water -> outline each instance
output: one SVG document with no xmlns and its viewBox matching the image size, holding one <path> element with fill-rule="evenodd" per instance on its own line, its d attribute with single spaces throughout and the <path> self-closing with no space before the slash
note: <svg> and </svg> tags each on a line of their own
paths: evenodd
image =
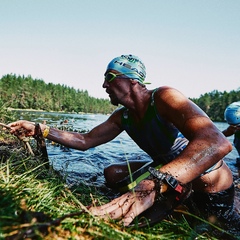
<svg viewBox="0 0 240 240">
<path fill-rule="evenodd" d="M 108 165 L 112 163 L 121 162 L 128 160 L 145 160 L 149 159 L 148 155 L 139 148 L 130 138 L 125 132 L 124 132 L 110 142 L 100 146 L 88 150 L 84 152 L 59 146 L 46 140 L 49 159 L 54 169 L 60 172 L 64 177 L 68 185 L 74 185 L 83 182 L 87 184 L 98 186 L 104 185 L 103 169 Z M 63 126 L 67 129 L 79 131 L 88 131 L 97 125 L 105 121 L 108 117 L 107 115 L 97 114 L 68 114 L 60 113 L 38 112 L 23 112 L 19 111 L 19 119 L 25 119 L 37 122 L 41 122 L 45 120 L 51 126 Z M 236 178 L 238 177 L 238 170 L 236 166 L 236 158 L 238 155 L 236 149 L 233 147 L 233 151 L 226 156 L 225 160 Z M 227 124 L 223 122 L 215 122 L 216 126 L 222 131 L 227 127 Z M 68 124 L 61 125 L 61 121 L 68 120 Z M 233 143 L 233 136 L 227 138 Z"/>
</svg>

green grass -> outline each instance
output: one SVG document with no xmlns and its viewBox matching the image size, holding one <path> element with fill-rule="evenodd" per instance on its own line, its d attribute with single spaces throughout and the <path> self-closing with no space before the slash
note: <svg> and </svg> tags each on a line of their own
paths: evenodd
<svg viewBox="0 0 240 240">
<path fill-rule="evenodd" d="M 91 203 L 103 204 L 109 201 L 108 197 L 103 195 L 99 189 L 82 184 L 73 188 L 68 187 L 58 173 L 51 169 L 47 169 L 39 156 L 32 157 L 27 155 L 25 150 L 21 144 L 16 144 L 13 148 L 11 143 L 4 151 L 0 163 L 0 239 L 103 239 L 129 239 L 133 240 L 150 239 L 159 239 L 164 240 L 175 239 L 215 239 L 207 230 L 198 235 L 191 227 L 183 214 L 178 214 L 178 220 L 172 217 L 159 223 L 152 227 L 138 228 L 124 228 L 118 222 L 110 220 L 106 221 L 93 216 L 88 212 L 86 206 L 93 204 Z M 61 218 L 62 216 L 66 216 L 59 224 L 55 224 L 57 219 Z"/>
</svg>

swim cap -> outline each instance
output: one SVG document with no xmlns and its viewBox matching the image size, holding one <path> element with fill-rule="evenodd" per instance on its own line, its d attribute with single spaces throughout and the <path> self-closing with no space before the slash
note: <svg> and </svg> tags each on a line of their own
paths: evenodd
<svg viewBox="0 0 240 240">
<path fill-rule="evenodd" d="M 233 103 L 229 105 L 226 109 L 224 113 L 224 116 L 225 120 L 229 123 L 227 124 L 233 125 L 240 124 L 240 102 L 233 102 Z"/>
<path fill-rule="evenodd" d="M 137 80 L 141 83 L 144 84 L 149 84 L 145 82 L 144 81 L 146 77 L 146 70 L 145 66 L 141 60 L 136 56 L 129 54 L 131 55 L 122 55 L 119 57 L 114 58 L 108 65 L 107 67 L 107 71 L 110 70 L 115 70 L 119 72 L 132 79 L 136 79 Z"/>
</svg>

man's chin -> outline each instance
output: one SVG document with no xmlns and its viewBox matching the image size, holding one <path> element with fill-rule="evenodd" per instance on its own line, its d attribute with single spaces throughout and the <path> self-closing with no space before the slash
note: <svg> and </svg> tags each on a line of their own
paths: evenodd
<svg viewBox="0 0 240 240">
<path fill-rule="evenodd" d="M 111 104 L 115 106 L 118 106 L 119 104 L 119 102 L 115 99 L 110 98 Z"/>
<path fill-rule="evenodd" d="M 111 101 L 111 104 L 115 106 L 118 106 L 120 104 L 117 102 Z"/>
</svg>

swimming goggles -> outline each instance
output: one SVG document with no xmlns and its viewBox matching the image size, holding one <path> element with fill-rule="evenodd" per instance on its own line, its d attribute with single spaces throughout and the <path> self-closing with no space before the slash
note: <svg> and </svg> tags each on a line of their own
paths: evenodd
<svg viewBox="0 0 240 240">
<path fill-rule="evenodd" d="M 117 78 L 128 78 L 129 80 L 129 77 L 123 76 L 122 77 L 120 76 L 125 74 L 121 73 L 117 74 L 110 72 L 108 72 L 105 76 L 105 81 L 110 82 L 112 82 L 115 78 L 119 77 Z"/>
</svg>

